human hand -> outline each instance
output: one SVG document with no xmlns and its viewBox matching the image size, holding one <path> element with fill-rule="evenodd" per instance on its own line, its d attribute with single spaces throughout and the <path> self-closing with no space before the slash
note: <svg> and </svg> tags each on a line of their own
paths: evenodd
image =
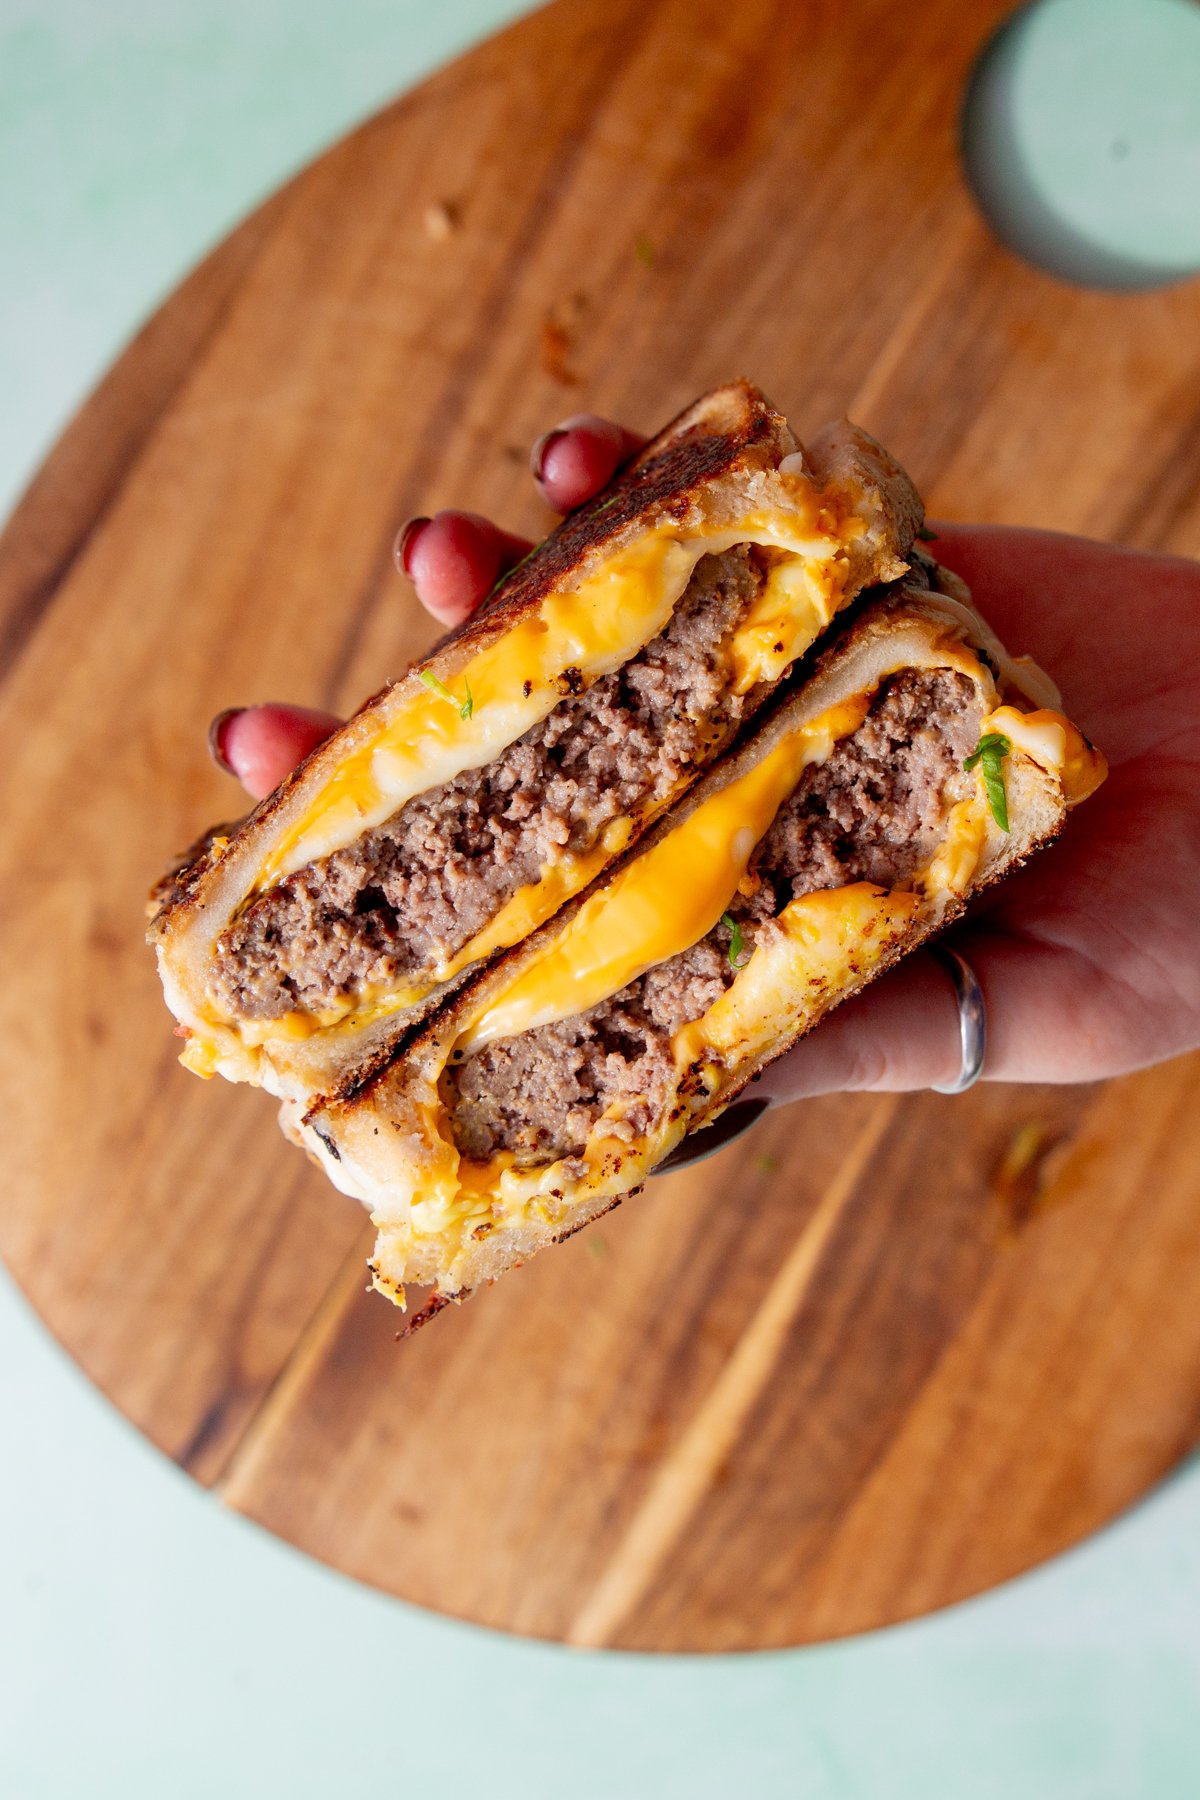
<svg viewBox="0 0 1200 1800">
<path fill-rule="evenodd" d="M 985 1079 L 1078 1082 L 1125 1072 L 1200 1044 L 1200 695 L 1200 565 L 1055 534 L 1002 527 L 942 526 L 932 553 L 966 580 L 982 613 L 1012 651 L 1030 653 L 1062 685 L 1071 715 L 1109 758 L 1110 779 L 1068 822 L 1059 842 L 978 902 L 949 938 L 970 962 L 984 990 L 989 1029 Z M 841 1089 L 908 1090 L 953 1080 L 959 1069 L 957 1014 L 950 978 L 934 956 L 920 951 L 835 1013 L 767 1072 L 755 1093 L 781 1101 Z M 460 623 L 530 546 L 475 515 L 444 511 L 431 520 L 411 521 L 397 540 L 397 559 L 428 610 L 446 626 Z M 213 753 L 258 798 L 339 722 L 329 715 L 275 705 L 245 709 L 213 721 Z M 571 510 L 596 492 L 641 441 L 606 421 L 583 415 L 540 440 L 531 459 L 544 494 L 559 511 Z"/>
</svg>

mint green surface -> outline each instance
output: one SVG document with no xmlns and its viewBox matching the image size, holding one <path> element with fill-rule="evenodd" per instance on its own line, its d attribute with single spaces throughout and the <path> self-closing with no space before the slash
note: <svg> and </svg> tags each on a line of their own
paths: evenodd
<svg viewBox="0 0 1200 1800">
<path fill-rule="evenodd" d="M 1085 285 L 1126 289 L 1155 286 L 1200 270 L 1200 7 L 1195 0 L 1044 0 L 1011 18 L 981 66 L 963 121 L 968 168 L 988 216 L 1007 242 L 1041 266 Z"/>
<path fill-rule="evenodd" d="M 389 1602 L 307 1561 L 227 1512 L 156 1454 L 92 1392 L 0 1273 L 0 1800 L 296 1800 L 428 1790 L 500 1800 L 707 1800 L 745 1794 L 831 1800 L 1188 1800 L 1200 1792 L 1200 1471 L 1193 1467 L 1088 1546 L 993 1595 L 915 1625 L 820 1650 L 732 1659 L 655 1659 L 576 1653 L 503 1639 Z M 123 339 L 205 247 L 315 149 L 459 46 L 518 10 L 489 0 L 442 8 L 394 0 L 0 0 L 0 504 L 14 492 Z"/>
</svg>

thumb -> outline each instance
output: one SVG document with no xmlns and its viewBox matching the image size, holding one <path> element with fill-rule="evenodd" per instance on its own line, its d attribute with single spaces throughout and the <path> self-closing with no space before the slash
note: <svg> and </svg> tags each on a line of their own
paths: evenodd
<svg viewBox="0 0 1200 1800">
<path fill-rule="evenodd" d="M 919 951 L 839 1008 L 767 1071 L 752 1092 L 777 1104 L 838 1090 L 907 1091 L 949 1084 L 958 1078 L 962 1064 L 957 996 L 951 975 L 941 961 L 928 951 Z"/>
</svg>

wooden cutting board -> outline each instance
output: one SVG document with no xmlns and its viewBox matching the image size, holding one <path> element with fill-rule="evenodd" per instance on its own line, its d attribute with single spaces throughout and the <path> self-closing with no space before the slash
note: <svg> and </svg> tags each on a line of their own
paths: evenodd
<svg viewBox="0 0 1200 1800">
<path fill-rule="evenodd" d="M 240 800 L 203 754 L 204 726 L 218 707 L 272 696 L 349 709 L 433 635 L 390 565 L 394 530 L 407 515 L 458 502 L 534 532 L 547 526 L 525 472 L 526 445 L 562 414 L 588 405 L 650 429 L 717 380 L 751 373 L 803 429 L 846 409 L 896 450 L 942 516 L 1017 520 L 1200 553 L 1200 285 L 1135 297 L 1080 293 L 1031 271 L 989 239 L 961 182 L 954 139 L 962 84 L 1000 4 L 677 0 L 560 0 L 403 98 L 313 165 L 230 237 L 161 309 L 86 406 L 37 478 L 0 545 L 2 1058 L 8 1180 L 0 1236 L 15 1276 L 72 1355 L 145 1434 L 229 1504 L 336 1567 L 420 1604 L 511 1630 L 587 1644 L 697 1651 L 794 1644 L 880 1626 L 982 1590 L 1061 1550 L 1129 1504 L 1196 1442 L 1200 1425 L 1200 1064 L 1190 1059 L 1103 1089 L 979 1089 L 963 1099 L 836 1097 L 771 1117 L 750 1139 L 679 1175 L 402 1346 L 393 1309 L 365 1291 L 366 1220 L 280 1139 L 263 1095 L 184 1074 L 141 934 L 142 895 L 167 855 Z"/>
</svg>

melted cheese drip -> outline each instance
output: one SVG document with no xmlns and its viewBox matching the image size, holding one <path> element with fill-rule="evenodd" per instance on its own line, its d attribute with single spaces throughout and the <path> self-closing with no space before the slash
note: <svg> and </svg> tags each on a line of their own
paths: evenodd
<svg viewBox="0 0 1200 1800">
<path fill-rule="evenodd" d="M 975 873 L 986 837 L 987 821 L 982 802 L 986 794 L 977 789 L 976 796 L 953 806 L 947 821 L 946 833 L 942 843 L 920 881 L 923 892 L 932 897 L 944 894 L 963 896 Z"/>
<path fill-rule="evenodd" d="M 736 633 L 731 648 L 734 694 L 743 695 L 760 682 L 778 680 L 789 665 L 808 649 L 833 618 L 841 597 L 841 584 L 832 584 L 826 571 L 816 572 L 804 558 L 788 557 L 770 567 L 762 589 Z"/>
</svg>

